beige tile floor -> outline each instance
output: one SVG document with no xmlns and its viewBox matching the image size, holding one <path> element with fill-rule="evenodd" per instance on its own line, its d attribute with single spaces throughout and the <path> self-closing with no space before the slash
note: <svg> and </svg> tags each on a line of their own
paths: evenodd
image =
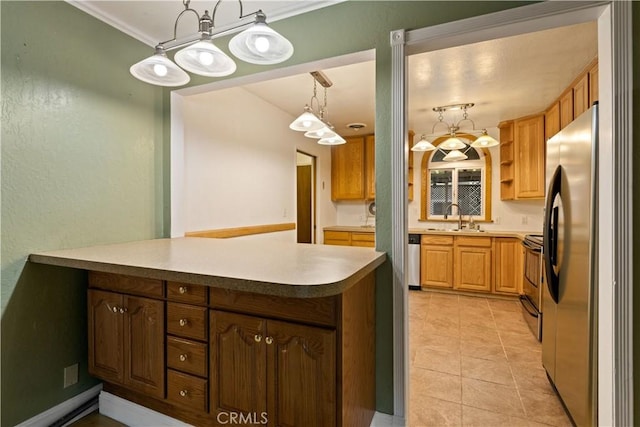
<svg viewBox="0 0 640 427">
<path fill-rule="evenodd" d="M 441 426 L 567 426 L 571 424 L 541 365 L 541 345 L 533 336 L 523 319 L 518 302 L 424 291 L 411 291 L 409 297 L 410 373 L 410 408 L 409 423 L 410 427 Z"/>
</svg>

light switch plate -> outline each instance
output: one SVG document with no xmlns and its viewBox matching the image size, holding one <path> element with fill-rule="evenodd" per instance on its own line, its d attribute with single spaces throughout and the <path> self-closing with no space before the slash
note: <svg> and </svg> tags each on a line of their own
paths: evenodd
<svg viewBox="0 0 640 427">
<path fill-rule="evenodd" d="M 64 388 L 66 388 L 77 383 L 78 381 L 78 365 L 77 363 L 75 364 L 64 368 Z"/>
</svg>

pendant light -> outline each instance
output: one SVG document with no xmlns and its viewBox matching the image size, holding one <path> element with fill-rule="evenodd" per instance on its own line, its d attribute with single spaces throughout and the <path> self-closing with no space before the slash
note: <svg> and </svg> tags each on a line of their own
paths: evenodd
<svg viewBox="0 0 640 427">
<path fill-rule="evenodd" d="M 224 35 L 244 27 L 251 26 L 231 39 L 229 49 L 237 58 L 250 63 L 264 65 L 280 63 L 290 58 L 294 51 L 293 45 L 284 37 L 266 24 L 266 15 L 260 10 L 244 15 L 242 1 L 238 0 L 240 11 L 238 23 L 216 30 L 214 23 L 217 10 L 222 0 L 216 1 L 211 17 L 206 10 L 202 16 L 189 6 L 191 0 L 182 0 L 184 9 L 177 17 L 174 23 L 174 33 L 173 38 L 158 44 L 154 55 L 133 65 L 129 70 L 133 76 L 147 83 L 163 86 L 179 86 L 189 83 L 190 77 L 184 70 L 207 77 L 221 77 L 230 75 L 236 71 L 236 65 L 233 59 L 212 43 L 213 38 Z M 180 19 L 185 14 L 194 14 L 198 20 L 198 33 L 178 40 L 177 30 Z M 166 51 L 183 48 L 175 54 L 177 65 L 167 57 Z M 246 18 L 254 17 L 251 21 Z"/>
<path fill-rule="evenodd" d="M 454 132 L 453 131 L 451 135 L 449 138 L 439 145 L 440 148 L 446 150 L 458 150 L 466 148 L 466 144 L 456 137 Z"/>
<path fill-rule="evenodd" d="M 130 73 L 135 77 L 144 82 L 151 84 L 171 87 L 184 85 L 190 81 L 189 75 L 174 63 L 167 58 L 164 48 L 158 44 L 154 55 L 143 60 L 135 64 L 130 67 Z"/>
<path fill-rule="evenodd" d="M 305 132 L 304 136 L 310 138 L 319 139 L 326 138 L 330 138 L 339 135 L 335 132 L 329 127 L 325 125 L 321 129 L 313 131 L 309 131 Z"/>
<path fill-rule="evenodd" d="M 486 129 L 482 129 L 482 133 L 471 145 L 471 147 L 478 148 L 487 148 L 499 145 L 499 142 L 490 136 L 488 134 Z"/>
<path fill-rule="evenodd" d="M 316 131 L 322 129 L 325 125 L 312 111 L 308 105 L 305 105 L 304 112 L 289 125 L 289 128 L 296 131 L 305 131 L 303 132 Z"/>
<path fill-rule="evenodd" d="M 421 138 L 411 149 L 413 151 L 423 152 L 424 151 L 431 151 L 436 150 L 436 147 L 430 142 L 426 139 L 425 135 L 422 135 Z"/>
<path fill-rule="evenodd" d="M 293 45 L 285 38 L 266 24 L 266 15 L 259 10 L 256 15 L 254 24 L 250 27 L 232 38 L 229 44 L 230 51 L 238 58 L 249 63 L 261 65 L 267 65 L 280 63 L 290 58 L 294 51 Z"/>
<path fill-rule="evenodd" d="M 336 134 L 335 136 L 331 137 L 323 138 L 318 140 L 318 144 L 325 145 L 338 145 L 346 143 L 346 140 L 341 137 L 341 136 Z"/>
<path fill-rule="evenodd" d="M 469 157 L 467 155 L 456 149 L 455 149 L 451 151 L 445 156 L 444 156 L 443 160 L 448 162 L 452 162 L 465 160 Z"/>
</svg>

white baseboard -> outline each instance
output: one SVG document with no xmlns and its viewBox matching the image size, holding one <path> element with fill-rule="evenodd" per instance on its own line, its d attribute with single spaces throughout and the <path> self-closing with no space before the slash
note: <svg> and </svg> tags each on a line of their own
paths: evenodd
<svg viewBox="0 0 640 427">
<path fill-rule="evenodd" d="M 99 397 L 99 401 L 100 413 L 124 424 L 131 427 L 158 427 L 162 426 L 181 427 L 190 427 L 190 425 L 152 410 L 109 393 L 102 391 Z M 403 418 L 376 412 L 371 423 L 371 427 L 405 427 L 405 422 Z"/>
<path fill-rule="evenodd" d="M 190 425 L 155 411 L 106 392 L 102 391 L 99 397 L 99 402 L 100 414 L 107 416 L 130 427 L 162 427 L 166 426 L 179 427 L 190 427 Z"/>
<path fill-rule="evenodd" d="M 49 426 L 74 410 L 89 400 L 97 396 L 102 389 L 102 384 L 98 384 L 92 388 L 81 393 L 23 422 L 17 425 L 16 427 L 44 427 Z M 92 410 L 98 409 L 96 405 Z M 80 415 L 74 419 L 76 419 L 83 414 L 78 414 Z"/>
</svg>

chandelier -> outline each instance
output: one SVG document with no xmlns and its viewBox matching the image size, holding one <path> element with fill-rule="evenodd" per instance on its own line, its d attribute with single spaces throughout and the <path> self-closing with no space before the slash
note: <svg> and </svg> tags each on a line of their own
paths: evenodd
<svg viewBox="0 0 640 427">
<path fill-rule="evenodd" d="M 222 0 L 216 2 L 211 17 L 206 9 L 201 17 L 197 11 L 189 7 L 190 0 L 183 0 L 184 9 L 177 17 L 174 24 L 174 35 L 172 39 L 158 43 L 154 54 L 130 67 L 130 71 L 133 76 L 147 83 L 163 86 L 180 86 L 190 82 L 190 77 L 184 70 L 203 76 L 222 77 L 235 73 L 236 65 L 233 59 L 213 44 L 213 39 L 230 33 L 242 27 L 249 27 L 232 38 L 229 43 L 229 49 L 234 56 L 246 62 L 260 65 L 275 64 L 285 61 L 292 56 L 294 49 L 289 41 L 266 24 L 266 15 L 260 10 L 243 15 L 243 1 L 238 0 L 240 11 L 238 23 L 216 29 L 215 24 L 216 12 Z M 179 40 L 177 36 L 178 21 L 187 13 L 193 14 L 198 18 L 199 27 L 197 33 Z M 175 63 L 167 57 L 166 51 L 184 47 L 175 54 Z M 251 16 L 254 20 L 247 20 Z"/>
<path fill-rule="evenodd" d="M 472 148 L 487 148 L 495 146 L 499 144 L 497 140 L 489 136 L 486 129 L 479 131 L 480 135 L 470 144 L 466 144 L 457 136 L 464 122 L 470 122 L 471 126 L 471 130 L 465 130 L 465 133 L 479 133 L 475 128 L 475 123 L 468 116 L 468 109 L 474 106 L 474 103 L 465 103 L 434 107 L 433 109 L 438 115 L 438 121 L 434 124 L 430 135 L 422 135 L 420 139 L 411 149 L 413 151 L 427 151 L 440 150 L 446 154 L 442 160 L 451 162 L 465 160 L 469 157 L 465 153 Z M 445 123 L 443 112 L 461 110 L 463 113 L 462 119 L 454 123 Z M 436 126 L 446 126 L 447 132 L 443 134 L 435 134 Z M 436 147 L 431 141 L 448 136 L 445 140 Z"/>
<path fill-rule="evenodd" d="M 314 77 L 313 90 L 313 94 L 309 103 L 305 105 L 302 114 L 289 125 L 290 129 L 303 132 L 306 137 L 318 139 L 318 143 L 324 145 L 338 145 L 346 142 L 340 135 L 335 132 L 335 128 L 328 120 L 327 92 L 327 88 L 332 86 L 332 83 L 326 75 L 320 71 L 314 71 L 310 73 Z M 323 104 L 321 104 L 317 97 L 317 83 L 324 87 L 324 95 Z"/>
</svg>

